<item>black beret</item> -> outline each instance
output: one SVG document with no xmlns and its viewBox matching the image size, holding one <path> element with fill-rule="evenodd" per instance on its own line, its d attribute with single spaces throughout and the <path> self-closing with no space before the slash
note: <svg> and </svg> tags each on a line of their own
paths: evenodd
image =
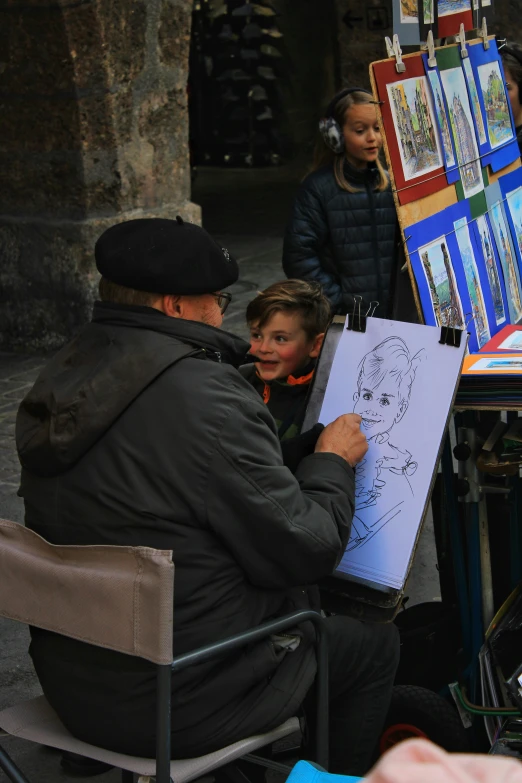
<svg viewBox="0 0 522 783">
<path fill-rule="evenodd" d="M 196 295 L 217 292 L 236 282 L 239 274 L 237 262 L 225 248 L 221 248 L 202 227 L 184 221 L 179 217 L 174 220 L 156 218 L 138 219 L 122 222 L 111 227 L 102 234 L 95 245 L 95 257 L 98 270 L 102 276 L 111 282 L 137 290 L 163 294 Z"/>
</svg>

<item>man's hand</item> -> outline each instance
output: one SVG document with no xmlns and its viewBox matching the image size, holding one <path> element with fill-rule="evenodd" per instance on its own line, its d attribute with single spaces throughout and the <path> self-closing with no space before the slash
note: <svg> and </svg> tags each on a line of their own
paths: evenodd
<svg viewBox="0 0 522 783">
<path fill-rule="evenodd" d="M 325 452 L 337 454 L 348 462 L 353 469 L 364 457 L 368 449 L 368 444 L 365 435 L 360 431 L 361 416 L 351 413 L 342 415 L 326 426 L 318 439 L 315 449 L 316 453 Z"/>
</svg>

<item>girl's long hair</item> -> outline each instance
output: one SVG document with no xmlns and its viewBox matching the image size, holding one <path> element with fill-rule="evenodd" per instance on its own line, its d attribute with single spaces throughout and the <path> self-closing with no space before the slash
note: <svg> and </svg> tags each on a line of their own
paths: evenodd
<svg viewBox="0 0 522 783">
<path fill-rule="evenodd" d="M 345 158 L 344 152 L 337 154 L 332 151 L 320 136 L 315 148 L 312 172 L 324 165 L 332 164 L 336 181 L 340 188 L 352 193 L 358 192 L 359 188 L 350 183 L 345 174 L 344 168 Z M 339 100 L 335 105 L 332 115 L 342 130 L 345 120 L 347 111 L 354 105 L 375 104 L 372 94 L 360 91 L 349 94 Z M 376 165 L 379 175 L 379 180 L 375 190 L 383 192 L 390 186 L 388 176 L 379 158 L 377 158 Z"/>
</svg>

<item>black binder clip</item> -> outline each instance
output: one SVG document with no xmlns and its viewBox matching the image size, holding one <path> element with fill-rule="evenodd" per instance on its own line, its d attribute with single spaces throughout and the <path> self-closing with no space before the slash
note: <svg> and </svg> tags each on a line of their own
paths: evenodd
<svg viewBox="0 0 522 783">
<path fill-rule="evenodd" d="M 451 307 L 447 309 L 448 315 L 448 325 L 441 326 L 441 333 L 439 341 L 440 344 L 452 346 L 457 348 L 460 347 L 463 331 L 455 327 L 455 317 L 454 319 L 455 312 L 455 308 Z"/>
<path fill-rule="evenodd" d="M 366 333 L 366 324 L 367 316 L 361 314 L 362 296 L 358 295 L 353 295 L 354 303 L 352 313 L 348 315 L 348 319 L 347 330 L 352 330 L 357 332 Z"/>
</svg>

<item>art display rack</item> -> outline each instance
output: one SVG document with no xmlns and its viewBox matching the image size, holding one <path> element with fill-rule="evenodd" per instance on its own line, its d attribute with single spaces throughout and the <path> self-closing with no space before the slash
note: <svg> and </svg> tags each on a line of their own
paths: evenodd
<svg viewBox="0 0 522 783">
<path fill-rule="evenodd" d="M 437 56 L 444 52 L 444 57 L 462 58 L 462 49 L 476 45 L 486 48 L 486 42 L 492 42 L 496 39 L 488 34 L 484 23 L 481 37 L 466 41 L 463 28 L 455 43 L 435 47 L 430 34 L 429 48 L 402 56 L 398 37 L 394 36 L 393 44 L 387 38 L 388 58 L 370 64 L 370 79 L 373 92 L 378 104 L 385 155 L 397 212 L 407 269 L 420 322 L 426 323 L 417 283 L 408 248 L 408 227 L 430 218 L 436 219 L 437 214 L 464 201 L 459 173 L 464 167 L 456 162 L 452 183 L 451 170 L 441 167 L 426 176 L 411 180 L 413 184 L 405 182 L 404 173 L 398 161 L 398 139 L 390 131 L 391 108 L 382 88 L 382 72 L 389 73 L 391 82 L 426 75 L 426 62 L 435 65 Z M 494 170 L 489 162 L 484 168 L 486 175 L 485 184 L 492 185 L 509 173 L 519 171 L 522 186 L 522 169 L 519 157 L 500 169 Z M 505 410 L 503 406 L 471 404 L 466 404 L 466 409 L 481 410 Z M 510 406 L 510 410 L 522 410 L 522 386 L 521 382 L 520 402 Z M 489 156 L 481 154 L 480 158 L 486 162 Z M 380 72 L 381 81 L 380 90 L 377 76 Z M 457 408 L 463 407 L 457 397 Z M 471 209 L 472 221 L 476 217 Z M 387 122 L 383 121 L 388 111 Z M 433 184 L 438 179 L 436 190 Z M 474 199 L 466 199 L 472 203 Z M 445 186 L 440 186 L 442 180 Z"/>
</svg>

